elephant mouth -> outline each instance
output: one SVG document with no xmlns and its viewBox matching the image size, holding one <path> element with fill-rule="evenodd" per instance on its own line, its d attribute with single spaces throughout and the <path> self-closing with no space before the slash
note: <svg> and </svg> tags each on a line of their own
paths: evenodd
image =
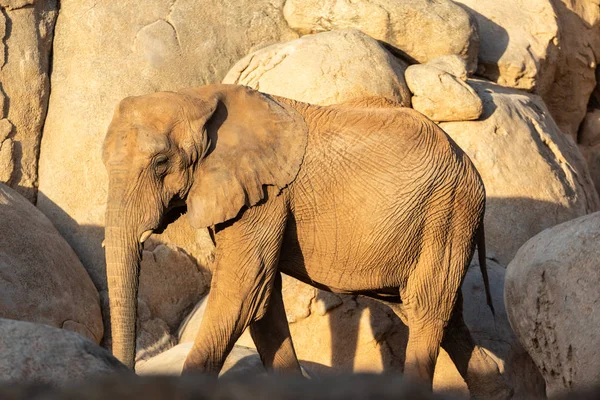
<svg viewBox="0 0 600 400">
<path fill-rule="evenodd" d="M 187 208 L 185 205 L 171 207 L 163 214 L 160 220 L 158 225 L 153 230 L 153 232 L 159 234 L 163 233 L 167 226 L 176 221 L 179 217 L 187 212 Z"/>
</svg>

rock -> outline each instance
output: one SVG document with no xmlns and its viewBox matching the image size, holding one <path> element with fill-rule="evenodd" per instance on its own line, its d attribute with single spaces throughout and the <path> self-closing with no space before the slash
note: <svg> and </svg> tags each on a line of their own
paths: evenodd
<svg viewBox="0 0 600 400">
<path fill-rule="evenodd" d="M 319 290 L 283 274 L 282 292 L 295 349 L 302 364 L 310 366 L 310 371 L 321 377 L 332 373 L 357 372 L 400 372 L 403 368 L 408 329 L 389 306 L 363 296 L 339 295 Z M 476 262 L 469 268 L 463 287 L 465 320 L 474 338 L 496 362 L 505 378 L 515 390 L 516 395 L 524 398 L 544 395 L 544 381 L 529 356 L 520 345 L 512 331 L 507 319 L 503 300 L 504 268 L 489 259 L 488 267 L 496 315 L 495 320 L 486 304 L 481 273 Z M 434 386 L 436 391 L 465 395 L 469 394 L 465 383 L 445 351 L 441 350 L 436 367 Z M 203 299 L 180 329 L 180 346 L 196 336 L 207 303 Z M 240 346 L 255 348 L 248 329 L 236 343 Z"/>
<path fill-rule="evenodd" d="M 440 125 L 471 158 L 482 177 L 486 188 L 487 198 L 485 225 L 488 256 L 498 260 L 501 265 L 507 265 L 521 245 L 530 238 L 544 229 L 573 218 L 598 210 L 599 201 L 584 160 L 570 137 L 562 135 L 541 99 L 537 96 L 482 81 L 472 80 L 468 82 L 473 87 L 483 101 L 484 111 L 479 121 L 449 122 Z"/>
<path fill-rule="evenodd" d="M 14 160 L 14 142 L 11 138 L 7 138 L 2 142 L 0 144 L 0 182 L 8 182 L 11 178 L 13 174 L 15 169 Z"/>
<path fill-rule="evenodd" d="M 14 134 L 11 138 L 12 144 L 0 139 L 0 182 L 7 183 L 30 201 L 35 203 L 38 180 L 38 159 L 43 126 L 47 108 L 49 92 L 49 60 L 52 43 L 54 26 L 58 11 L 58 0 L 1 0 L 0 8 L 0 119 L 5 118 L 14 126 Z"/>
<path fill-rule="evenodd" d="M 443 55 L 458 55 L 467 61 L 470 72 L 475 70 L 479 43 L 476 23 L 467 13 L 451 1 L 445 0 L 432 1 L 428 0 L 408 0 L 402 1 L 380 0 L 359 0 L 350 2 L 343 0 L 287 0 L 283 10 L 285 18 L 290 26 L 302 35 L 326 31 L 350 28 L 358 29 L 378 40 L 391 44 L 418 62 L 423 63 Z"/>
<path fill-rule="evenodd" d="M 235 400 L 268 399 L 291 400 L 302 399 L 325 400 L 357 400 L 370 399 L 393 400 L 401 399 L 422 400 L 440 400 L 454 398 L 449 396 L 433 393 L 425 387 L 393 375 L 384 376 L 372 375 L 347 375 L 311 380 L 298 377 L 282 376 L 250 376 L 233 379 L 219 380 L 202 375 L 181 377 L 149 376 L 144 377 L 124 376 L 113 376 L 109 378 L 92 380 L 83 384 L 73 385 L 67 388 L 56 388 L 43 385 L 30 385 L 0 384 L 0 394 L 4 400 L 55 400 L 78 399 L 144 400 L 197 399 L 215 400 L 228 399 Z M 586 396 L 586 392 L 577 394 Z M 583 397 L 591 399 L 596 397 Z"/>
<path fill-rule="evenodd" d="M 543 95 L 544 100 L 561 130 L 575 139 L 581 122 L 586 114 L 589 100 L 597 82 L 598 70 L 597 66 L 600 59 L 600 0 L 551 0 L 557 16 L 560 36 L 560 52 L 556 65 L 556 71 L 553 83 L 549 91 Z"/>
<path fill-rule="evenodd" d="M 422 113 L 434 121 L 465 121 L 478 119 L 483 111 L 482 101 L 471 87 L 464 81 L 434 66 L 427 64 L 412 65 L 407 68 L 405 78 L 409 88 L 413 94 L 412 103 L 413 108 Z"/>
<path fill-rule="evenodd" d="M 569 391 L 590 387 L 600 382 L 600 314 L 597 309 L 600 302 L 600 270 L 598 266 L 600 250 L 597 244 L 600 237 L 600 213 L 594 213 L 564 223 L 541 232 L 523 245 L 507 268 L 505 295 L 510 322 L 521 342 L 542 372 L 547 384 L 547 393 L 550 397 Z"/>
<path fill-rule="evenodd" d="M 75 331 L 98 343 L 104 334 L 98 294 L 90 278 L 73 251 L 47 218 L 23 197 L 4 184 L 0 184 L 0 318 L 5 318 L 46 324 Z"/>
<path fill-rule="evenodd" d="M 404 80 L 405 66 L 388 52 L 375 40 L 358 30 L 343 30 L 305 36 L 299 39 L 266 47 L 250 54 L 235 64 L 224 79 L 223 83 L 243 84 L 267 93 L 321 105 L 329 105 L 372 96 L 383 96 L 406 106 L 410 106 L 410 94 Z"/>
<path fill-rule="evenodd" d="M 454 55 L 447 55 L 436 58 L 432 60 L 427 63 L 428 66 L 434 67 L 451 75 L 461 80 L 462 81 L 466 82 L 468 78 L 468 74 L 466 61 L 458 56 Z"/>
<path fill-rule="evenodd" d="M 210 282 L 210 276 L 197 267 L 196 263 L 188 256 L 169 245 L 158 244 L 154 249 L 147 248 L 144 252 L 140 275 L 140 286 L 138 297 L 146 303 L 152 316 L 162 319 L 173 331 L 177 329 L 185 316 L 196 304 L 208 290 Z M 165 266 L 172 266 L 170 269 Z"/>
<path fill-rule="evenodd" d="M 167 351 L 136 366 L 136 373 L 140 375 L 173 375 L 177 376 L 181 375 L 184 363 L 187 356 L 193 345 L 193 342 L 187 342 L 178 345 Z M 236 345 L 227 358 L 219 375 L 221 377 L 233 378 L 237 376 L 266 374 L 266 371 L 258 354 L 255 349 Z"/>
<path fill-rule="evenodd" d="M 558 56 L 558 41 L 559 31 L 553 7 L 549 0 L 506 0 L 501 2 L 494 0 L 455 0 L 461 5 L 476 19 L 479 27 L 480 43 L 477 74 L 505 86 L 535 91 L 540 94 L 545 94 L 552 84 Z"/>
<path fill-rule="evenodd" d="M 62 0 L 53 46 L 52 92 L 45 124 L 39 170 L 40 191 L 37 206 L 48 216 L 74 249 L 100 291 L 106 294 L 105 261 L 101 244 L 104 234 L 103 226 L 108 183 L 105 168 L 101 161 L 101 146 L 115 107 L 125 96 L 219 82 L 236 61 L 259 47 L 296 38 L 297 34 L 288 27 L 281 13 L 283 0 L 236 1 L 226 5 L 186 1 L 169 2 L 161 0 L 142 2 L 132 0 L 95 3 L 85 0 Z M 200 263 L 209 256 L 195 246 L 188 247 L 198 233 L 183 222 L 168 229 L 158 240 L 176 245 Z M 168 241 L 170 237 L 186 237 L 186 243 Z M 172 229 L 183 229 L 186 234 L 172 234 Z M 179 266 L 159 266 L 176 272 Z"/>
<path fill-rule="evenodd" d="M 579 147 L 586 160 L 591 176 L 597 191 L 600 191 L 600 111 L 598 108 L 587 113 L 585 118 L 582 123 L 580 128 L 578 137 Z"/>
<path fill-rule="evenodd" d="M 207 301 L 208 296 L 205 296 L 199 301 L 191 312 L 185 317 L 177 331 L 177 337 L 178 343 L 193 342 L 199 329 L 206 309 Z"/>
<path fill-rule="evenodd" d="M 144 300 L 138 298 L 138 313 L 136 339 L 136 362 L 140 362 L 151 358 L 168 350 L 177 345 L 177 340 L 172 334 L 173 331 L 165 321 L 152 315 L 148 306 Z"/>
<path fill-rule="evenodd" d="M 63 386 L 94 377 L 115 373 L 126 374 L 129 370 L 116 359 L 107 351 L 79 334 L 45 325 L 6 319 L 0 319 L 0 376 L 0 380 L 18 383 L 34 382 L 51 384 L 57 386 Z"/>
</svg>

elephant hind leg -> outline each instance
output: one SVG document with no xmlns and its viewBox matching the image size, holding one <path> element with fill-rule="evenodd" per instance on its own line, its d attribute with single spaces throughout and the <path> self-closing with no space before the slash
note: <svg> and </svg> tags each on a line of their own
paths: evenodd
<svg viewBox="0 0 600 400">
<path fill-rule="evenodd" d="M 512 397 L 513 390 L 506 385 L 494 360 L 480 347 L 476 345 L 464 321 L 463 317 L 462 294 L 459 293 L 453 314 L 447 327 L 441 345 L 451 358 L 459 372 L 467 384 L 472 398 L 499 399 L 507 399 Z"/>
<path fill-rule="evenodd" d="M 409 329 L 409 336 L 406 350 L 405 373 L 409 377 L 418 379 L 431 387 L 435 366 L 446 327 L 452 315 L 463 278 L 467 270 L 473 251 L 473 240 L 477 224 L 467 219 L 467 213 L 455 213 L 451 209 L 445 219 L 438 213 L 424 229 L 423 237 L 427 239 L 422 243 L 420 256 L 417 263 L 400 293 L 403 302 Z"/>
<path fill-rule="evenodd" d="M 302 374 L 293 344 L 285 311 L 281 292 L 282 286 L 281 274 L 278 272 L 275 278 L 274 284 L 267 309 L 264 316 L 250 325 L 250 332 L 264 366 L 277 372 L 296 374 Z"/>
</svg>

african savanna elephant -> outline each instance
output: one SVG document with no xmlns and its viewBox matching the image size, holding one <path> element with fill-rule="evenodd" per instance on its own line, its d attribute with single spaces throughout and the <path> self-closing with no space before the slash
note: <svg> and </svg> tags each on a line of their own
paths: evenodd
<svg viewBox="0 0 600 400">
<path fill-rule="evenodd" d="M 460 287 L 477 243 L 487 291 L 483 243 L 484 187 L 479 174 L 467 156 L 440 128 L 413 109 L 394 107 L 380 101 L 321 107 L 263 94 L 243 86 L 211 85 L 204 87 L 125 98 L 116 110 L 104 143 L 103 157 L 109 176 L 105 240 L 114 355 L 127 365 L 133 367 L 136 329 L 136 299 L 142 242 L 186 207 L 190 224 L 196 228 L 209 228 L 216 244 L 214 271 L 206 313 L 183 370 L 217 373 L 237 339 L 248 326 L 266 368 L 300 372 L 282 303 L 281 272 L 319 288 L 339 293 L 357 293 L 395 304 L 409 327 L 404 373 L 431 384 L 440 345 L 446 349 L 473 392 L 503 388 L 496 364 L 474 343 L 463 320 Z"/>
</svg>

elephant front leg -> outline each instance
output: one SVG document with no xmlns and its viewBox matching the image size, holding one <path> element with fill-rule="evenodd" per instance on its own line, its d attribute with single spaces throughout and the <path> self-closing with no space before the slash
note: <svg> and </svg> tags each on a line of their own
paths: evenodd
<svg viewBox="0 0 600 400">
<path fill-rule="evenodd" d="M 272 312 L 279 325 L 286 315 L 278 307 L 280 300 L 280 290 L 273 291 L 278 273 L 277 268 L 282 238 L 286 223 L 286 207 L 282 201 L 268 201 L 261 205 L 250 208 L 245 212 L 243 217 L 232 225 L 223 229 L 216 234 L 217 243 L 213 276 L 205 314 L 193 346 L 184 363 L 183 373 L 200 372 L 217 375 L 221 370 L 226 358 L 241 335 L 247 327 L 258 323 L 259 331 L 259 351 L 264 350 L 262 357 L 273 357 L 273 367 L 283 362 L 278 360 L 277 355 L 281 355 L 285 349 L 274 351 L 269 347 L 267 333 L 268 321 L 273 319 Z M 274 310 L 270 306 L 272 294 L 276 300 Z M 281 328 L 279 334 L 275 339 L 281 339 Z M 282 335 L 290 336 L 288 331 Z M 266 318 L 265 323 L 259 323 Z"/>
<path fill-rule="evenodd" d="M 282 286 L 281 274 L 277 273 L 265 315 L 260 319 L 253 322 L 250 326 L 250 332 L 257 349 L 265 368 L 280 372 L 296 374 L 302 374 L 301 370 L 293 344 L 285 311 L 281 292 Z"/>
<path fill-rule="evenodd" d="M 265 267 L 262 263 L 258 262 L 252 267 L 245 266 L 240 268 L 255 270 L 251 273 L 243 273 L 237 270 L 230 271 L 223 259 L 218 262 L 213 278 L 204 316 L 193 346 L 184 363 L 183 372 L 201 372 L 217 376 L 236 342 L 247 327 L 255 320 L 261 318 L 267 307 L 267 303 L 272 289 L 275 273 L 274 268 Z"/>
</svg>

